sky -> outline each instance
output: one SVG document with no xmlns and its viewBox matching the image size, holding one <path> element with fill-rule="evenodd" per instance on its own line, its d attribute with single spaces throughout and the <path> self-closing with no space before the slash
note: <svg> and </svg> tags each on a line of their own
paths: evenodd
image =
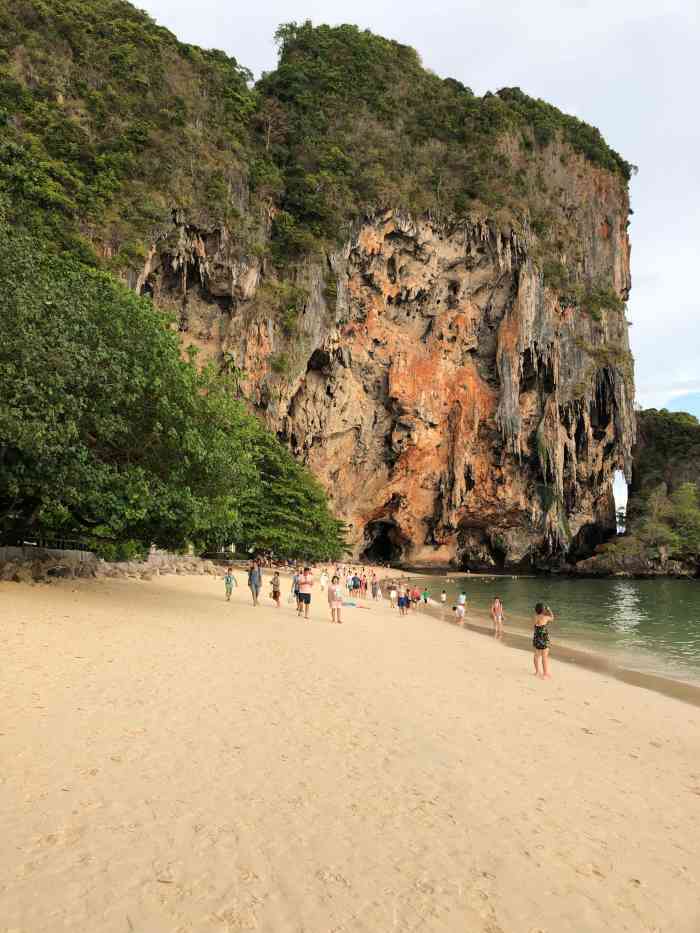
<svg viewBox="0 0 700 933">
<path fill-rule="evenodd" d="M 272 34 L 280 23 L 310 19 L 315 23 L 351 23 L 417 48 L 425 66 L 443 77 L 454 77 L 478 93 L 516 85 L 530 95 L 544 99 L 598 127 L 609 144 L 640 169 L 631 182 L 632 291 L 628 305 L 631 344 L 635 359 L 637 398 L 642 407 L 686 407 L 700 416 L 700 284 L 694 278 L 700 262 L 700 124 L 697 101 L 700 84 L 700 4 L 695 0 L 517 0 L 405 0 L 400 4 L 379 0 L 356 0 L 351 4 L 330 0 L 265 0 L 242 4 L 219 0 L 136 0 L 137 4 L 186 42 L 222 49 L 258 75 L 275 67 L 277 54 Z"/>
</svg>

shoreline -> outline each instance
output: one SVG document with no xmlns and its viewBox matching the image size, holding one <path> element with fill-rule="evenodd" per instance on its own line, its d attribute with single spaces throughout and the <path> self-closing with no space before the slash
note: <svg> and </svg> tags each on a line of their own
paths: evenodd
<svg viewBox="0 0 700 933">
<path fill-rule="evenodd" d="M 611 676 L 621 682 L 676 699 L 696 707 L 700 708 L 700 686 L 681 680 L 660 675 L 637 671 L 617 664 L 602 654 L 577 646 L 566 646 L 554 643 L 550 649 L 550 658 L 594 672 Z M 451 625 L 457 628 L 461 627 L 495 640 L 492 627 L 487 615 L 479 611 L 472 611 L 472 617 L 477 616 L 481 622 L 465 621 L 463 626 L 458 626 L 451 616 L 445 616 L 440 606 L 435 604 L 427 606 L 427 612 L 437 620 Z M 498 640 L 505 645 L 532 654 L 531 634 L 522 630 L 505 627 L 503 639 Z M 425 614 L 426 608 L 419 610 Z"/>
<path fill-rule="evenodd" d="M 447 565 L 424 566 L 420 565 L 397 565 L 396 571 L 414 577 L 433 576 L 450 576 L 458 578 L 525 579 L 554 579 L 571 580 L 576 579 L 601 580 L 620 579 L 627 580 L 668 579 L 700 581 L 700 572 L 661 572 L 591 571 L 563 571 L 554 569 L 534 571 L 530 568 L 521 572 L 516 569 L 509 570 L 469 571 L 454 568 Z"/>
</svg>

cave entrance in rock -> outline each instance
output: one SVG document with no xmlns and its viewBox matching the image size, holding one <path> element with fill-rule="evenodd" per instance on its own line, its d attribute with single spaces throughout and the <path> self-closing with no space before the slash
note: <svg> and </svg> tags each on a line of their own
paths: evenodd
<svg viewBox="0 0 700 933">
<path fill-rule="evenodd" d="M 385 519 L 370 522 L 366 525 L 364 533 L 366 545 L 360 556 L 361 559 L 369 562 L 386 563 L 393 563 L 401 560 L 404 550 L 405 542 L 397 525 L 391 519 Z"/>
</svg>

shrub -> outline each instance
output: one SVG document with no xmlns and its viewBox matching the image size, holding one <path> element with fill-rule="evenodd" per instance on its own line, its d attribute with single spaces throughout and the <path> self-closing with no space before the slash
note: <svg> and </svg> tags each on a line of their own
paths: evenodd
<svg viewBox="0 0 700 933">
<path fill-rule="evenodd" d="M 285 351 L 273 354 L 270 358 L 270 364 L 272 371 L 279 375 L 288 375 L 291 370 L 291 365 L 289 357 Z"/>
</svg>

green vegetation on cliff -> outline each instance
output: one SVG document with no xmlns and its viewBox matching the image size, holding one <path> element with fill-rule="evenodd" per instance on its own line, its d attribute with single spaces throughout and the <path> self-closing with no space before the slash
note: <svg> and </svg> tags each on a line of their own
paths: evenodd
<svg viewBox="0 0 700 933">
<path fill-rule="evenodd" d="M 638 412 L 637 425 L 638 436 L 632 482 L 630 490 L 632 500 L 663 483 L 672 491 L 686 481 L 700 482 L 700 423 L 696 417 L 684 412 L 671 412 L 665 409 L 649 409 Z"/>
<path fill-rule="evenodd" d="M 529 212 L 533 215 L 539 199 L 535 181 L 508 156 L 506 141 L 514 138 L 526 153 L 560 139 L 595 164 L 628 180 L 632 167 L 606 145 L 598 130 L 513 87 L 479 98 L 457 80 L 440 78 L 422 67 L 416 50 L 349 25 L 315 27 L 308 23 L 281 26 L 276 35 L 280 47 L 279 66 L 258 83 L 264 152 L 258 156 L 254 176 L 262 187 L 280 198 L 282 211 L 275 219 L 274 236 L 278 258 L 286 259 L 308 251 L 315 242 L 326 243 L 345 238 L 353 221 L 363 213 L 389 207 L 444 217 L 459 215 L 472 208 Z"/>
<path fill-rule="evenodd" d="M 176 548 L 191 542 L 205 548 L 237 541 L 249 546 L 273 547 L 277 554 L 328 557 L 342 554 L 342 534 L 317 483 L 236 399 L 228 380 L 181 358 L 176 334 L 150 304 L 107 275 L 70 258 L 48 255 L 33 237 L 12 233 L 0 224 L 0 278 L 3 288 L 3 338 L 0 353 L 0 532 L 26 534 L 38 528 L 68 535 L 88 535 L 98 544 L 130 541 Z"/>
<path fill-rule="evenodd" d="M 208 227 L 227 224 L 242 250 L 262 249 L 253 201 L 275 204 L 272 249 L 278 265 L 343 239 L 362 214 L 391 207 L 448 218 L 473 209 L 504 213 L 504 219 L 522 223 L 528 219 L 556 262 L 557 225 L 547 211 L 538 153 L 556 140 L 625 181 L 632 167 L 605 143 L 596 129 L 513 87 L 479 98 L 457 80 L 441 78 L 423 68 L 414 49 L 348 25 L 333 27 L 291 23 L 278 29 L 279 65 L 252 89 L 250 73 L 227 55 L 185 44 L 123 0 L 0 0 L 0 191 L 6 192 L 11 218 L 58 247 L 96 262 L 95 251 L 111 270 L 139 269 L 152 242 L 169 228 L 174 210 L 184 210 L 189 222 Z"/>
<path fill-rule="evenodd" d="M 254 96 L 248 88 L 249 73 L 226 55 L 186 45 L 124 0 L 0 0 L 0 190 L 6 192 L 11 218 L 58 247 L 91 260 L 93 242 L 115 270 L 140 264 L 151 241 L 170 224 L 173 208 L 183 208 L 203 223 L 230 221 L 237 199 L 243 198 L 243 168 Z"/>
</svg>

